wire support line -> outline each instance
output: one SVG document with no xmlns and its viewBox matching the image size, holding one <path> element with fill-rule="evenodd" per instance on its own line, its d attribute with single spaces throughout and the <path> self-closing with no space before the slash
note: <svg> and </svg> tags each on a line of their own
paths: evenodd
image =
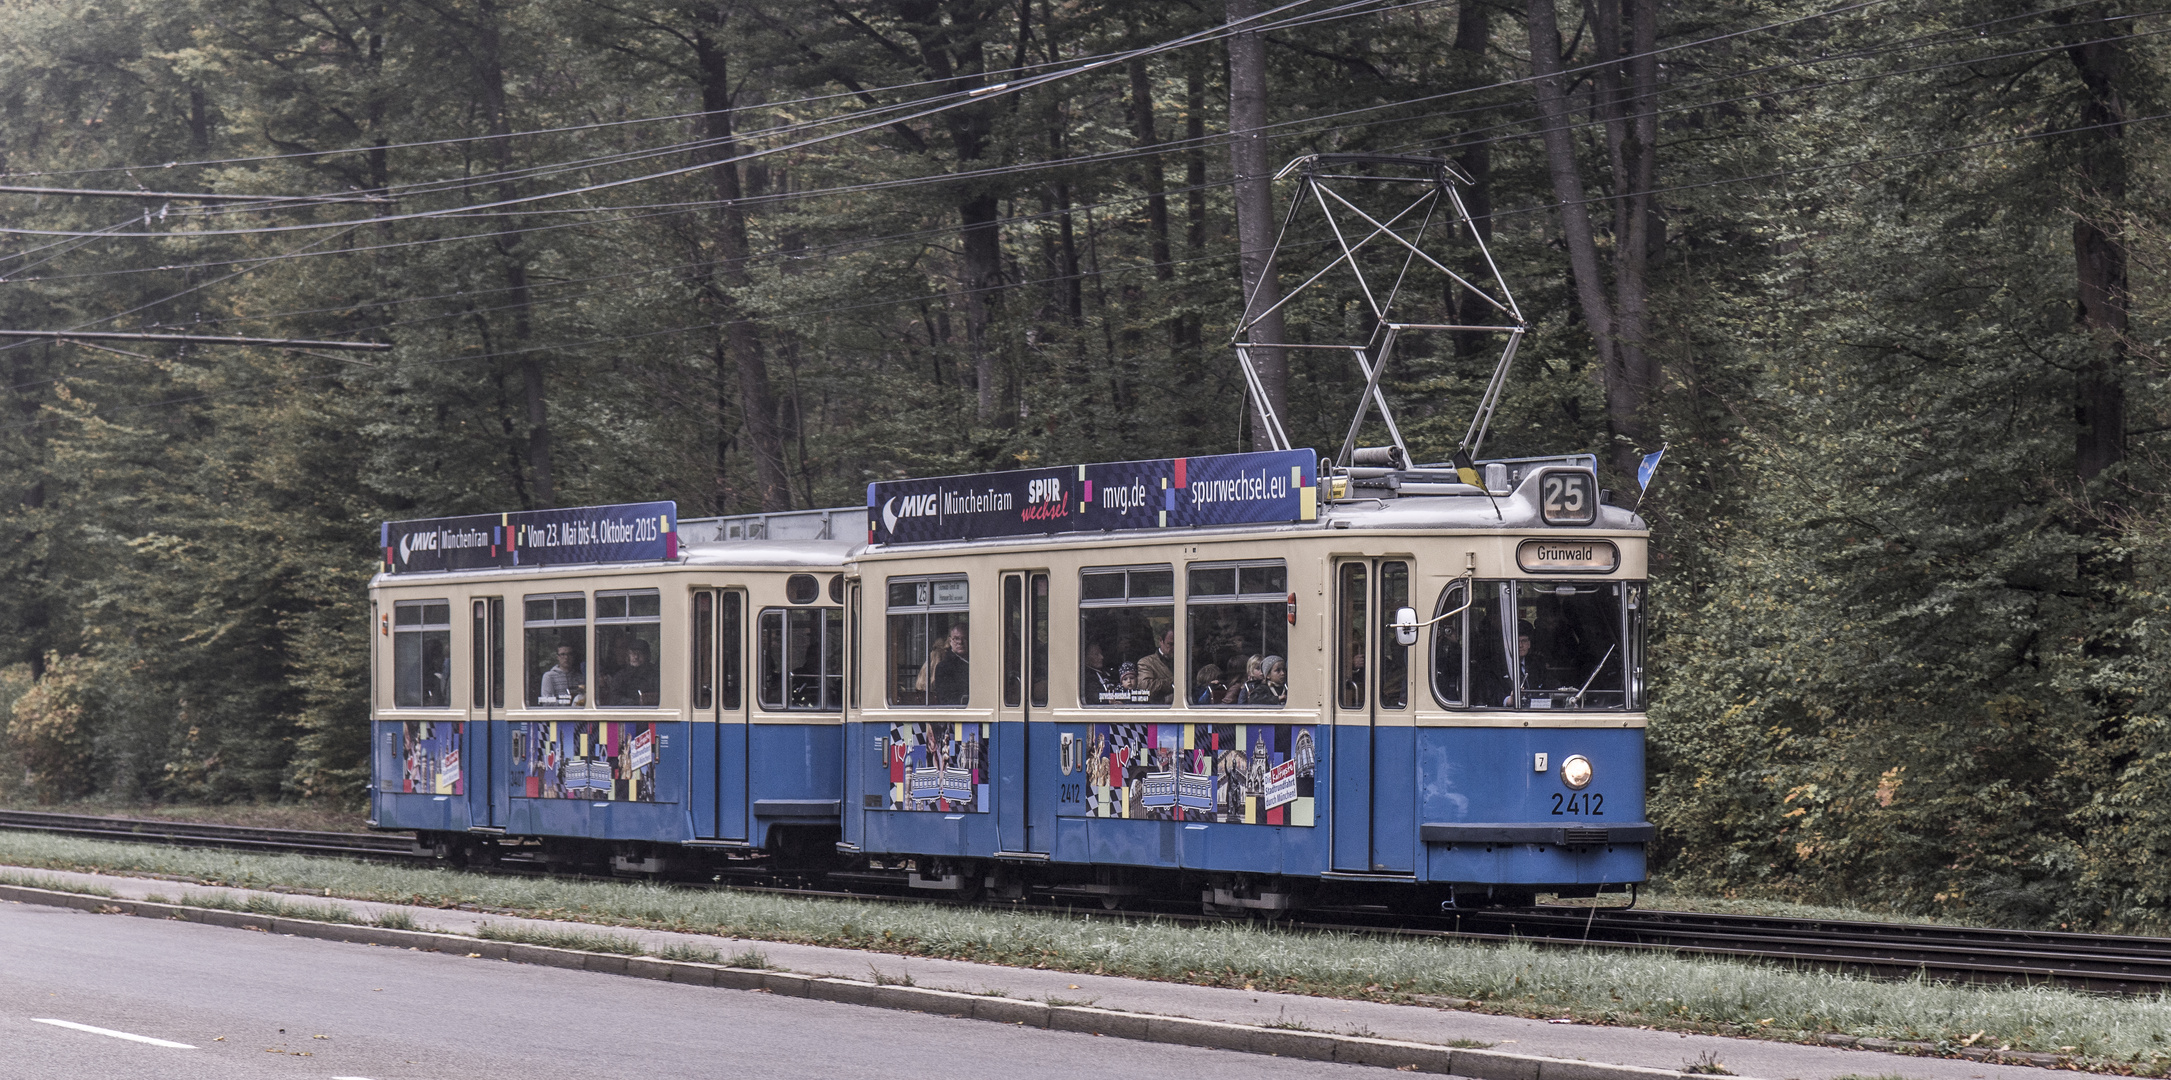
<svg viewBox="0 0 2171 1080">
<path fill-rule="evenodd" d="M 98 197 L 119 197 L 221 203 L 309 204 L 346 203 L 385 204 L 396 200 L 382 195 L 260 195 L 188 192 L 0 185 L 0 193 L 17 194 Z"/>
<path fill-rule="evenodd" d="M 82 331 L 76 330 L 0 330 L 0 338 L 58 340 L 111 341 L 128 341 L 152 343 L 205 344 L 362 351 L 389 351 L 395 347 L 390 343 L 225 336 L 212 335 Z"/>
</svg>

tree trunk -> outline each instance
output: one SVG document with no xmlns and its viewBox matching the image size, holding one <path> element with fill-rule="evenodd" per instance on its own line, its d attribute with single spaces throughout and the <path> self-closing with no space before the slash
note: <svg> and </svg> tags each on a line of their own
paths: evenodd
<svg viewBox="0 0 2171 1080">
<path fill-rule="evenodd" d="M 1562 70 L 1563 64 L 1553 0 L 1529 0 L 1528 27 L 1535 97 L 1540 119 L 1547 167 L 1560 216 L 1578 301 L 1592 337 L 1598 361 L 1594 374 L 1606 400 L 1609 434 L 1633 436 L 1642 414 L 1635 384 L 1623 367 L 1615 317 L 1607 296 L 1577 162 Z M 1617 468 L 1633 468 L 1634 445 L 1619 439 L 1609 439 L 1609 456 Z"/>
<path fill-rule="evenodd" d="M 2126 254 L 2119 237 L 2113 233 L 2127 186 L 2123 135 L 2128 109 L 2120 88 L 2123 46 L 2118 27 L 2099 14 L 2077 24 L 2077 38 L 2091 43 L 2070 47 L 2068 53 L 2087 94 L 2080 123 L 2095 129 L 2077 134 L 2083 148 L 2078 166 L 2084 203 L 2073 230 L 2077 278 L 2077 322 L 2098 339 L 2099 352 L 2078 373 L 2075 403 L 2077 476 L 2085 480 L 2096 476 L 2125 458 L 2126 403 L 2122 380 L 2128 324 L 2128 274 Z"/>
<path fill-rule="evenodd" d="M 1491 166 L 1491 139 L 1480 136 L 1464 148 L 1455 161 L 1470 183 L 1462 194 L 1477 239 L 1489 246 L 1492 237 Z M 1482 86 L 1487 68 L 1484 59 L 1490 36 L 1491 6 L 1467 0 L 1459 5 L 1454 49 L 1459 55 L 1459 81 L 1465 86 Z M 1455 321 L 1467 325 L 1496 325 L 1499 318 L 1492 308 L 1471 291 L 1449 284 Z M 1455 334 L 1456 353 L 1468 360 L 1498 352 L 1498 345 L 1493 334 L 1471 332 Z M 1492 275 L 1482 256 L 1474 253 L 1464 265 L 1464 277 L 1481 283 Z M 1486 124 L 1479 118 L 1471 126 L 1482 129 Z"/>
<path fill-rule="evenodd" d="M 1264 36 L 1256 32 L 1239 32 L 1228 38 L 1230 83 L 1230 162 L 1234 181 L 1242 284 L 1250 312 L 1262 311 L 1278 303 L 1280 296 L 1272 254 L 1277 222 L 1273 209 L 1267 124 L 1267 95 Z M 1252 449 L 1268 450 L 1273 446 L 1259 404 L 1287 422 L 1288 365 L 1284 350 L 1278 348 L 1251 348 L 1250 353 L 1264 391 L 1265 402 L 1254 403 Z M 1284 321 L 1279 311 L 1253 325 L 1247 339 L 1249 343 L 1280 344 L 1284 341 Z M 1258 0 L 1226 0 L 1226 17 L 1231 23 L 1258 14 Z"/>
<path fill-rule="evenodd" d="M 525 256 L 518 250 L 523 242 L 522 217 L 508 214 L 495 238 L 507 286 L 507 303 L 513 322 L 513 349 L 518 355 L 525 400 L 527 425 L 526 458 L 535 506 L 555 506 L 555 496 L 544 359 L 530 350 L 532 294 L 525 270 Z M 510 179 L 513 157 L 498 10 L 495 0 L 485 0 L 478 5 L 474 54 L 478 78 L 499 172 L 506 177 L 497 184 L 497 197 L 503 201 L 518 197 L 517 185 Z"/>
<path fill-rule="evenodd" d="M 723 314 L 722 348 L 717 356 L 720 368 L 727 354 L 735 373 L 742 418 L 756 464 L 762 512 L 781 512 L 792 508 L 792 496 L 767 361 L 758 330 L 733 293 L 750 285 L 747 261 L 751 253 L 740 172 L 732 113 L 734 103 L 722 33 L 728 12 L 720 7 L 704 7 L 693 43 L 703 101 L 705 134 L 711 144 L 709 177 L 717 199 L 716 250 L 713 290 Z M 726 506 L 730 484 L 719 452 L 714 494 L 720 511 Z M 719 370 L 719 406 L 726 396 L 722 389 L 734 376 Z"/>
</svg>

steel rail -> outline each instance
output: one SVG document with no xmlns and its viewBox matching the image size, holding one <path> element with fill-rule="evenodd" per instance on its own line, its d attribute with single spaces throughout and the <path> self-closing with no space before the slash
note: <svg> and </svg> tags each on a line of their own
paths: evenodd
<svg viewBox="0 0 2171 1080">
<path fill-rule="evenodd" d="M 1581 946 L 1798 964 L 1900 978 L 1925 976 L 1948 981 L 2011 985 L 2048 984 L 2108 994 L 2160 993 L 2171 988 L 2171 938 L 1652 910 L 1631 910 L 1547 905 L 1529 909 L 1473 909 L 1420 917 L 1372 908 L 1328 908 L 1274 921 L 1273 925 L 1301 931 Z M 436 862 L 435 854 L 404 833 L 347 833 L 0 809 L 0 828 L 103 839 L 397 861 Z M 697 886 L 845 899 L 945 904 L 946 899 L 839 886 L 847 876 L 748 868 Z M 990 901 L 1006 909 L 1199 922 L 1225 921 L 1142 899 L 1139 908 L 1127 911 Z M 491 870 L 521 874 L 548 873 L 547 867 L 511 854 Z"/>
</svg>

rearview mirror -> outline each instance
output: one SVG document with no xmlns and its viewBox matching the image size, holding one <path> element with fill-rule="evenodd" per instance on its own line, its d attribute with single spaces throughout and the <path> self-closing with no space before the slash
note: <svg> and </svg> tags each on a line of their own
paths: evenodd
<svg viewBox="0 0 2171 1080">
<path fill-rule="evenodd" d="M 1418 618 L 1416 610 L 1410 607 L 1402 607 L 1396 610 L 1393 626 L 1396 642 L 1399 646 L 1408 647 L 1416 644 L 1418 636 Z"/>
</svg>

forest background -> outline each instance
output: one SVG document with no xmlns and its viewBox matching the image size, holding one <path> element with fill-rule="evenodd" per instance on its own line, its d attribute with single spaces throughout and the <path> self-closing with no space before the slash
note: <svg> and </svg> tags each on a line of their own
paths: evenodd
<svg viewBox="0 0 2171 1080">
<path fill-rule="evenodd" d="M 2122 3 L 1567 0 L 1311 3 L 1223 33 L 1253 0 L 0 0 L 0 184 L 222 195 L 229 200 L 1 192 L 0 327 L 378 341 L 388 352 L 1 339 L 0 797 L 358 802 L 365 776 L 366 595 L 379 519 L 672 498 L 685 516 L 858 503 L 869 479 L 1249 449 L 1242 380 L 1226 342 L 1242 308 L 1230 108 L 1266 167 L 1321 152 L 1444 156 L 1469 178 L 1465 194 L 1533 325 L 1485 455 L 1594 451 L 1619 492 L 1635 453 L 1671 447 L 1650 497 L 1658 635 L 1650 765 L 1660 871 L 1683 885 L 2071 926 L 2162 924 L 2171 905 L 2171 529 L 2165 525 L 2165 112 L 2167 9 Z M 1499 347 L 1472 334 L 1406 348 L 1388 379 L 1420 461 L 1453 451 Z M 1347 360 L 1294 353 L 1285 376 L 1295 443 L 1335 446 L 1360 383 Z M 1292 306 L 1285 340 L 1344 340 L 1372 328 L 1351 298 Z M 1188 36 L 1200 38 L 1031 88 L 963 94 Z M 261 202 L 261 197 L 365 193 L 390 202 Z"/>
</svg>

